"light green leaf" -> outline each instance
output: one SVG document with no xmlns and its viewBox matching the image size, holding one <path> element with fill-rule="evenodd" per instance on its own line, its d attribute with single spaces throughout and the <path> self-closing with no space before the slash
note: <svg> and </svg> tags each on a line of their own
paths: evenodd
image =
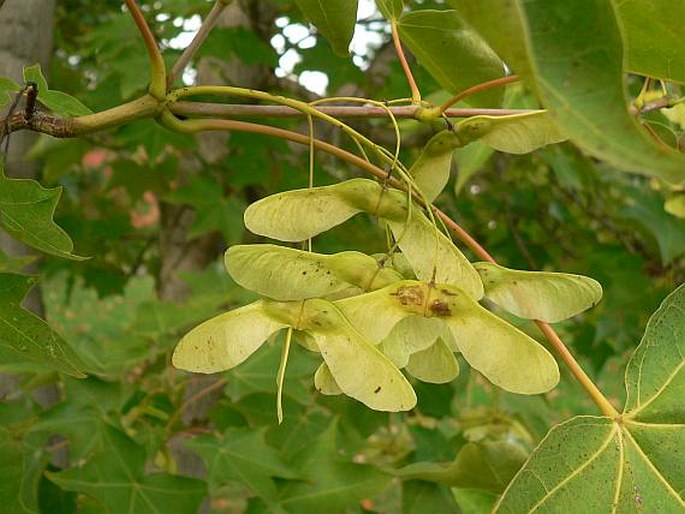
<svg viewBox="0 0 685 514">
<path fill-rule="evenodd" d="M 218 441 L 215 436 L 204 435 L 185 441 L 184 446 L 201 456 L 207 465 L 208 480 L 211 489 L 215 489 L 229 481 L 235 480 L 241 482 L 252 491 L 269 502 L 274 504 L 277 494 L 277 489 L 272 477 L 288 479 L 294 479 L 298 476 L 285 462 L 280 452 L 267 444 L 264 435 L 265 429 L 228 429 Z"/>
<path fill-rule="evenodd" d="M 460 122 L 456 129 L 456 135 L 465 143 L 478 139 L 494 149 L 503 152 L 515 154 L 528 153 L 547 145 L 562 142 L 568 138 L 561 133 L 546 110 L 533 111 L 535 112 L 502 116 L 474 116 Z"/>
<path fill-rule="evenodd" d="M 628 112 L 623 79 L 623 44 L 612 3 L 602 0 L 569 3 L 562 0 L 529 1 L 517 0 L 486 0 L 476 3 L 459 0 L 451 0 L 452 5 L 479 31 L 506 61 L 537 93 L 560 131 L 589 154 L 624 170 L 660 178 L 673 184 L 685 183 L 685 156 L 651 138 Z"/>
<path fill-rule="evenodd" d="M 447 184 L 449 177 L 453 150 L 461 144 L 456 134 L 448 130 L 444 130 L 432 137 L 428 142 L 417 159 L 413 164 L 409 171 L 418 187 L 426 198 L 432 204 Z"/>
<path fill-rule="evenodd" d="M 404 255 L 411 264 L 418 279 L 427 282 L 456 285 L 464 290 L 478 301 L 483 296 L 483 288 L 480 278 L 471 264 L 450 239 L 433 225 L 426 216 L 419 212 L 412 212 L 411 218 L 408 223 L 390 221 L 389 225 Z"/>
<path fill-rule="evenodd" d="M 288 325 L 273 318 L 264 308 L 263 302 L 259 301 L 217 316 L 197 326 L 183 337 L 174 350 L 172 363 L 176 368 L 199 373 L 214 373 L 233 368 L 245 360 L 261 346 L 268 337 Z"/>
<path fill-rule="evenodd" d="M 682 497 L 683 484 L 682 459 L 668 452 L 678 452 L 685 443 L 685 431 L 681 425 L 679 429 L 667 427 L 635 428 L 623 427 L 607 417 L 579 416 L 553 428 L 509 486 L 495 509 L 495 513 L 548 512 L 564 512 L 570 504 L 580 512 L 606 513 L 621 512 L 681 512 L 685 507 Z M 559 448 L 563 448 L 563 458 L 560 458 Z M 643 432 L 651 437 L 642 439 Z"/>
<path fill-rule="evenodd" d="M 312 299 L 305 302 L 302 316 L 305 329 L 314 337 L 333 378 L 343 392 L 375 410 L 398 412 L 409 410 L 416 405 L 416 396 L 411 386 L 393 363 L 358 332 L 350 324 L 336 307 L 330 303 L 319 299 Z"/>
<path fill-rule="evenodd" d="M 61 336 L 56 332 L 43 320 L 23 308 L 20 304 L 30 289 L 35 285 L 36 281 L 34 277 L 12 274 L 0 273 L 0 346 L 28 360 L 47 365 L 51 368 L 78 378 L 85 378 L 85 366 L 79 357 Z"/>
<path fill-rule="evenodd" d="M 418 10 L 405 13 L 399 18 L 398 27 L 401 39 L 440 85 L 454 95 L 474 85 L 499 78 L 505 75 L 504 65 L 500 59 L 480 36 L 453 10 Z M 501 104 L 503 93 L 501 88 L 494 88 L 470 96 L 466 102 L 476 105 L 495 107 Z"/>
<path fill-rule="evenodd" d="M 652 0 L 648 2 L 636 0 L 623 0 L 614 4 L 619 19 L 627 51 L 626 69 L 632 73 L 685 83 L 685 45 L 682 38 L 682 21 L 685 17 L 685 3 L 666 0 Z"/>
<path fill-rule="evenodd" d="M 349 53 L 349 45 L 353 35 L 356 22 L 358 0 L 328 0 L 324 2 L 320 0 L 295 0 L 296 5 L 305 16 L 321 33 L 330 42 L 335 54 L 346 57 Z"/>
<path fill-rule="evenodd" d="M 61 194 L 62 188 L 45 189 L 35 181 L 27 179 L 10 179 L 5 176 L 2 164 L 0 164 L 0 222 L 4 230 L 13 237 L 34 248 L 53 255 L 74 260 L 82 260 L 86 259 L 72 253 L 73 243 L 67 234 L 53 220 L 56 206 Z"/>
<path fill-rule="evenodd" d="M 49 89 L 47 82 L 42 73 L 40 63 L 35 65 L 24 67 L 23 74 L 25 82 L 33 82 L 37 84 L 38 90 L 38 101 L 44 105 L 56 114 L 63 116 L 81 116 L 90 114 L 93 112 L 77 99 L 65 93 L 58 91 Z"/>
<path fill-rule="evenodd" d="M 245 225 L 253 233 L 280 240 L 294 242 L 306 240 L 340 224 L 356 214 L 363 211 L 393 219 L 402 219 L 406 214 L 406 194 L 396 190 L 384 190 L 382 186 L 372 180 L 364 179 L 351 179 L 334 185 L 288 191 L 269 196 L 250 205 L 246 210 L 244 216 Z"/>
<path fill-rule="evenodd" d="M 376 5 L 378 9 L 386 19 L 391 20 L 395 20 L 401 16 L 404 7 L 403 0 L 375 0 Z"/>
<path fill-rule="evenodd" d="M 519 445 L 503 441 L 487 441 L 482 443 L 471 442 L 464 444 L 453 463 L 420 462 L 408 465 L 395 471 L 394 474 L 406 480 L 422 480 L 445 484 L 455 487 L 495 491 L 502 491 L 527 459 L 527 454 Z"/>
<path fill-rule="evenodd" d="M 553 428 L 509 486 L 495 509 L 497 513 L 544 512 L 563 512 L 571 503 L 578 512 L 682 512 L 685 508 L 685 462 L 682 458 L 682 450 L 685 446 L 685 414 L 681 408 L 685 385 L 685 286 L 680 286 L 663 303 L 649 321 L 643 339 L 629 362 L 625 376 L 627 399 L 623 413 L 616 420 L 608 417 L 579 416 Z M 559 448 L 564 448 L 561 460 Z"/>
<path fill-rule="evenodd" d="M 677 423 L 685 434 L 685 415 L 682 402 L 685 391 L 685 285 L 681 285 L 677 290 L 667 297 L 650 319 L 641 342 L 628 364 L 626 371 L 626 383 L 627 397 L 625 409 L 626 417 L 647 423 Z M 680 490 L 685 488 L 685 472 Z"/>
<path fill-rule="evenodd" d="M 267 244 L 257 245 L 237 245 L 228 249 L 225 255 L 226 268 L 234 280 L 243 287 L 273 299 L 281 301 L 292 301 L 335 294 L 355 286 L 363 291 L 378 289 L 401 279 L 400 275 L 392 269 L 381 268 L 373 257 L 357 252 L 343 252 L 331 255 L 326 255 Z"/>
<path fill-rule="evenodd" d="M 588 277 L 565 273 L 522 271 L 509 269 L 489 262 L 481 262 L 473 264 L 483 282 L 486 297 L 497 305 L 519 317 L 554 323 L 571 317 L 597 304 L 602 296 L 602 288 L 598 282 Z"/>
<path fill-rule="evenodd" d="M 314 376 L 314 382 L 316 390 L 320 393 L 326 395 L 338 395 L 343 393 L 342 389 L 338 385 L 329 368 L 326 362 L 322 362 L 320 366 L 317 369 Z"/>
<path fill-rule="evenodd" d="M 406 367 L 406 371 L 414 377 L 424 382 L 439 384 L 450 382 L 458 376 L 459 372 L 459 365 L 451 349 L 439 338 L 434 344 L 427 348 L 418 352 L 412 354 Z"/>
</svg>

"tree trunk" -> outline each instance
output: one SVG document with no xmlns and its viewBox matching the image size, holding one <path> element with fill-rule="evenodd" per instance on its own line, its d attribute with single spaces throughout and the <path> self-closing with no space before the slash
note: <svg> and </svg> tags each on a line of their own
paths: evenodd
<svg viewBox="0 0 685 514">
<path fill-rule="evenodd" d="M 22 71 L 24 66 L 39 63 L 46 74 L 49 69 L 49 64 L 52 47 L 53 16 L 55 4 L 55 0 L 7 0 L 0 8 L 0 76 L 8 77 L 21 84 L 23 83 Z M 37 136 L 27 130 L 11 134 L 8 154 L 5 158 L 5 172 L 7 176 L 19 178 L 35 178 L 38 169 L 36 163 L 25 158 L 27 151 L 33 144 Z M 24 245 L 8 236 L 4 231 L 0 230 L 0 249 L 12 256 L 22 256 L 33 252 Z M 43 308 L 39 289 L 35 288 L 28 295 L 24 305 L 35 313 L 43 315 Z M 35 271 L 35 267 L 26 270 Z"/>
</svg>

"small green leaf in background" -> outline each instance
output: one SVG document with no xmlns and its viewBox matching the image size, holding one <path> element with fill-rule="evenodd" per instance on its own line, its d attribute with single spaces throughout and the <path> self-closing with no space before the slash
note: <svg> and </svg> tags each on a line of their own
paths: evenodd
<svg viewBox="0 0 685 514">
<path fill-rule="evenodd" d="M 389 20 L 397 20 L 401 15 L 404 7 L 403 0 L 375 0 L 376 5 L 378 9 L 385 18 Z"/>
<path fill-rule="evenodd" d="M 26 255 L 15 257 L 14 256 L 10 257 L 0 248 L 0 272 L 5 273 L 20 273 L 23 268 L 36 260 L 36 256 L 30 255 Z"/>
<path fill-rule="evenodd" d="M 409 48 L 419 61 L 441 86 L 452 94 L 456 94 L 474 85 L 503 77 L 506 73 L 501 60 L 481 37 L 453 10 L 420 10 L 406 13 L 399 18 L 398 27 L 401 39 Z M 470 104 L 478 106 L 497 107 L 501 104 L 503 96 L 503 88 L 495 88 L 471 95 L 465 101 Z"/>
<path fill-rule="evenodd" d="M 498 151 L 515 154 L 528 153 L 547 145 L 564 141 L 568 138 L 561 133 L 546 111 L 540 110 L 535 112 L 502 116 L 473 116 L 459 123 L 456 129 L 457 137 L 461 138 L 463 145 L 475 139 L 480 140 L 492 148 Z"/>
<path fill-rule="evenodd" d="M 92 113 L 92 111 L 77 99 L 67 94 L 60 91 L 50 90 L 46 80 L 43 75 L 39 64 L 24 67 L 23 75 L 26 82 L 33 82 L 37 84 L 38 88 L 38 101 L 44 105 L 56 114 L 63 116 L 84 116 Z"/>
<path fill-rule="evenodd" d="M 188 184 L 165 195 L 165 200 L 175 204 L 186 204 L 192 206 L 195 211 L 195 217 L 188 233 L 188 237 L 194 238 L 213 231 L 221 232 L 227 244 L 232 244 L 240 240 L 243 230 L 239 222 L 241 215 L 245 208 L 244 202 L 236 196 L 225 194 L 221 187 L 216 181 L 206 177 L 194 176 Z"/>
<path fill-rule="evenodd" d="M 201 456 L 207 464 L 209 488 L 213 491 L 228 481 L 235 480 L 241 482 L 259 496 L 270 503 L 275 502 L 277 491 L 273 478 L 295 479 L 299 476 L 288 466 L 280 452 L 266 443 L 263 429 L 258 430 L 250 429 L 230 429 L 224 433 L 218 441 L 214 436 L 205 435 L 186 441 L 185 446 Z"/>
<path fill-rule="evenodd" d="M 73 243 L 69 237 L 53 220 L 54 212 L 62 191 L 61 187 L 50 189 L 43 188 L 38 182 L 28 179 L 10 179 L 5 176 L 3 168 L 0 163 L 0 223 L 3 229 L 13 237 L 34 248 L 49 254 L 74 260 L 85 259 L 72 253 Z"/>
<path fill-rule="evenodd" d="M 685 508 L 685 460 L 681 455 L 685 446 L 685 413 L 681 405 L 685 388 L 685 284 L 668 296 L 649 321 L 641 342 L 631 359 L 625 373 L 627 400 L 621 417 L 614 420 L 607 417 L 578 416 L 553 428 L 534 452 L 530 459 L 510 484 L 496 507 L 495 512 L 516 514 L 535 511 L 564 512 L 570 504 L 579 512 L 607 513 L 622 512 L 682 512 Z"/>
<path fill-rule="evenodd" d="M 685 18 L 685 3 L 668 0 L 651 0 L 647 2 L 639 0 L 623 0 L 614 4 L 621 26 L 627 52 L 626 69 L 630 72 L 646 76 L 685 83 L 685 43 L 682 37 L 682 22 Z"/>
<path fill-rule="evenodd" d="M 483 281 L 486 297 L 499 306 L 517 316 L 528 319 L 535 319 L 549 323 L 554 323 L 574 316 L 598 303 L 602 296 L 602 288 L 598 282 L 588 277 L 564 273 L 512 270 L 489 262 L 480 262 L 473 264 Z"/>
<path fill-rule="evenodd" d="M 280 505 L 293 514 L 313 514 L 346 512 L 365 499 L 373 497 L 387 487 L 390 477 L 367 465 L 353 463 L 350 456 L 341 455 L 336 440 L 338 429 L 337 423 L 333 422 L 299 454 L 292 466 L 300 473 L 303 480 L 288 482 L 281 492 L 279 498 Z"/>
<path fill-rule="evenodd" d="M 103 425 L 99 437 L 101 441 L 96 450 L 84 465 L 56 473 L 47 473 L 48 478 L 65 490 L 76 491 L 90 496 L 100 502 L 110 513 L 135 514 L 157 514 L 175 512 L 184 513 L 196 512 L 206 493 L 206 482 L 198 480 L 164 473 L 145 474 L 145 450 L 120 431 L 108 425 Z"/>
<path fill-rule="evenodd" d="M 590 154 L 624 170 L 660 178 L 672 184 L 685 183 L 685 155 L 653 140 L 628 112 L 624 87 L 623 44 L 617 18 L 611 3 L 604 0 L 588 0 L 570 3 L 560 0 L 531 1 L 513 0 L 486 0 L 476 3 L 459 0 L 451 0 L 451 4 L 486 38 L 488 42 L 539 96 L 557 126 L 568 138 Z"/>
<path fill-rule="evenodd" d="M 0 427 L 0 472 L 3 478 L 0 482 L 0 496 L 3 500 L 2 509 L 9 513 L 27 513 L 36 511 L 25 509 L 22 503 L 22 496 L 17 492 L 21 491 L 24 479 L 24 467 L 22 447 L 21 442 L 14 437 L 11 432 L 3 427 Z"/>
<path fill-rule="evenodd" d="M 620 211 L 620 215 L 645 227 L 656 240 L 663 265 L 667 265 L 685 253 L 685 223 L 679 218 L 668 212 L 660 194 L 652 191 L 642 191 L 630 188 L 626 190 L 629 196 L 627 206 Z"/>
<path fill-rule="evenodd" d="M 358 0 L 308 0 L 295 0 L 296 5 L 305 16 L 321 33 L 330 43 L 335 53 L 341 56 L 347 56 L 349 52 L 349 45 L 353 35 L 356 22 Z"/>
<path fill-rule="evenodd" d="M 486 164 L 495 151 L 480 140 L 476 140 L 471 143 L 457 150 L 454 154 L 454 159 L 457 170 L 457 177 L 454 188 L 456 196 L 461 193 L 465 185 L 473 175 L 484 169 Z"/>
<path fill-rule="evenodd" d="M 8 104 L 12 99 L 11 93 L 17 92 L 21 90 L 21 87 L 9 78 L 0 77 L 0 108 L 1 108 Z"/>
<path fill-rule="evenodd" d="M 72 376 L 80 378 L 85 377 L 83 364 L 78 356 L 64 340 L 41 319 L 20 306 L 21 302 L 36 281 L 33 277 L 4 273 L 0 273 L 0 345 L 29 359 L 41 363 L 48 364 L 53 368 Z"/>
<path fill-rule="evenodd" d="M 471 489 L 479 489 L 499 492 L 503 490 L 526 461 L 527 453 L 518 444 L 504 441 L 485 441 L 483 442 L 469 442 L 462 447 L 453 462 L 447 463 L 420 462 L 411 464 L 399 469 L 393 473 L 405 480 L 415 479 L 445 484 L 455 487 Z"/>
</svg>

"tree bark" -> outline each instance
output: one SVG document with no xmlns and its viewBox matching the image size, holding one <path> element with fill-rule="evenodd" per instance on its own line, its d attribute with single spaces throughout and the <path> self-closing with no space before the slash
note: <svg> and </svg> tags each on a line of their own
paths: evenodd
<svg viewBox="0 0 685 514">
<path fill-rule="evenodd" d="M 8 77 L 21 84 L 23 83 L 22 71 L 24 66 L 39 63 L 47 75 L 52 47 L 53 16 L 55 4 L 55 0 L 7 0 L 0 8 L 0 76 Z M 25 158 L 28 149 L 34 144 L 37 135 L 28 131 L 21 131 L 11 135 L 8 154 L 5 158 L 5 172 L 7 176 L 19 178 L 35 178 L 38 170 L 37 164 Z M 4 231 L 0 230 L 0 249 L 12 256 L 19 256 L 35 253 L 24 245 L 7 235 Z M 39 315 L 44 314 L 39 288 L 34 288 L 28 295 L 23 305 Z M 26 271 L 36 271 L 34 266 Z"/>
</svg>

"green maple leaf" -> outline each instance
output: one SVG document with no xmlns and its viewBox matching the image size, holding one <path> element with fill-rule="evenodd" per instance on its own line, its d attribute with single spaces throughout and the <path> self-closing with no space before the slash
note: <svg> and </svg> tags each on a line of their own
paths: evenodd
<svg viewBox="0 0 685 514">
<path fill-rule="evenodd" d="M 229 429 L 218 442 L 214 436 L 202 436 L 187 442 L 186 446 L 201 456 L 207 464 L 210 488 L 215 488 L 229 480 L 238 480 L 247 486 L 263 499 L 272 504 L 272 508 L 276 508 L 274 502 L 278 493 L 272 477 L 291 479 L 298 478 L 296 474 L 285 462 L 280 452 L 266 443 L 264 436 L 265 429 L 256 431 L 251 429 Z"/>
<path fill-rule="evenodd" d="M 304 477 L 303 481 L 287 483 L 280 496 L 280 504 L 289 512 L 301 514 L 327 512 L 347 512 L 366 498 L 372 498 L 388 485 L 390 477 L 367 465 L 357 464 L 341 456 L 336 443 L 337 425 L 334 421 L 311 445 L 300 454 L 296 467 Z"/>
<path fill-rule="evenodd" d="M 80 378 L 85 377 L 83 364 L 78 356 L 66 342 L 45 321 L 24 309 L 19 305 L 36 281 L 34 277 L 12 274 L 0 273 L 0 348 L 28 359 L 43 364 L 72 376 Z"/>
<path fill-rule="evenodd" d="M 189 478 L 163 473 L 145 474 L 146 453 L 144 449 L 135 443 L 120 431 L 103 423 L 97 436 L 98 440 L 97 448 L 92 457 L 82 467 L 75 467 L 59 473 L 46 473 L 49 479 L 65 490 L 76 491 L 92 497 L 104 506 L 108 512 L 116 514 L 164 514 L 172 512 L 196 512 L 206 492 L 204 482 Z"/>
<path fill-rule="evenodd" d="M 642 340 L 627 366 L 625 377 L 627 398 L 623 413 L 615 419 L 605 416 L 577 416 L 552 429 L 508 487 L 495 509 L 497 513 L 565 512 L 571 504 L 576 512 L 608 513 L 613 512 L 684 512 L 685 462 L 681 455 L 685 446 L 685 412 L 682 399 L 685 384 L 685 286 L 681 286 L 666 299 L 650 320 Z"/>
<path fill-rule="evenodd" d="M 61 187 L 49 189 L 44 188 L 35 181 L 27 179 L 8 179 L 4 174 L 3 164 L 0 162 L 0 225 L 9 235 L 38 250 L 54 255 L 75 260 L 81 260 L 85 258 L 72 254 L 73 243 L 68 234 L 56 224 L 53 219 L 57 203 L 61 195 Z"/>
</svg>

